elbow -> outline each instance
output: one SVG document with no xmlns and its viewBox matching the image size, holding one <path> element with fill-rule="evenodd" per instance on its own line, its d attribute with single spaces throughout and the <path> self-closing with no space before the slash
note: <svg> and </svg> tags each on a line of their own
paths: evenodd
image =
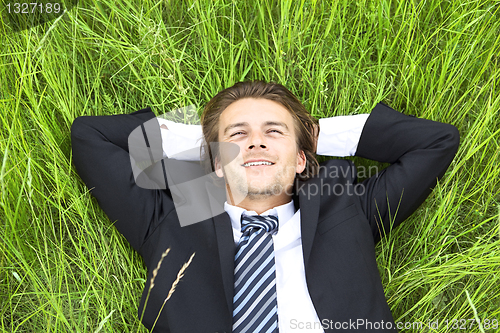
<svg viewBox="0 0 500 333">
<path fill-rule="evenodd" d="M 71 126 L 70 130 L 71 144 L 71 148 L 75 159 L 77 152 L 81 152 L 83 148 L 88 144 L 89 139 L 96 135 L 94 130 L 90 121 L 92 117 L 86 116 L 80 116 L 75 118 Z"/>
<path fill-rule="evenodd" d="M 450 151 L 452 152 L 454 156 L 458 150 L 460 142 L 460 135 L 458 129 L 454 125 L 448 124 L 447 129 L 448 127 L 448 133 L 446 133 L 446 140 L 449 146 Z"/>
<path fill-rule="evenodd" d="M 433 149 L 437 149 L 442 152 L 442 154 L 454 156 L 458 150 L 460 142 L 460 135 L 458 129 L 453 125 L 446 123 L 440 123 L 436 122 L 436 125 L 434 129 L 434 137 L 429 147 Z"/>
<path fill-rule="evenodd" d="M 70 129 L 72 141 L 73 141 L 75 137 L 84 137 L 88 127 L 85 123 L 85 116 L 80 116 L 76 118 L 75 118 L 72 124 Z"/>
<path fill-rule="evenodd" d="M 454 126 L 450 124 L 444 124 L 447 126 L 443 127 L 440 143 L 438 147 L 441 152 L 441 157 L 440 162 L 442 163 L 442 167 L 438 167 L 439 172 L 438 179 L 441 179 L 447 169 L 453 160 L 458 150 L 460 142 L 460 135 L 458 129 Z"/>
</svg>

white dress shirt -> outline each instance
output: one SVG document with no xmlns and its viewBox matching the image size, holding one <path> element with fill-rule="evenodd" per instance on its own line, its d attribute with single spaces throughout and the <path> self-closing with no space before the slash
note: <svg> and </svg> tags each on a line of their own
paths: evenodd
<svg viewBox="0 0 500 333">
<path fill-rule="evenodd" d="M 276 280 L 279 332 L 284 333 L 306 332 L 315 333 L 324 332 L 309 294 L 306 282 L 302 246 L 300 223 L 300 209 L 295 213 L 294 204 L 291 200 L 289 203 L 270 209 L 260 215 L 277 215 L 279 225 L 278 232 L 272 236 L 274 244 L 276 271 Z M 356 151 L 363 127 L 370 114 L 359 114 L 361 115 L 343 116 L 319 119 L 320 131 L 317 146 L 317 154 L 341 157 L 354 155 Z M 165 124 L 169 130 L 161 128 L 162 146 L 165 157 L 181 160 L 200 160 L 199 150 L 202 140 L 201 125 L 186 125 L 177 123 L 158 117 L 159 125 Z M 247 211 L 243 208 L 231 205 L 225 201 L 224 209 L 230 217 L 235 244 L 237 245 L 241 236 L 241 214 L 258 215 L 253 211 Z"/>
<path fill-rule="evenodd" d="M 323 332 L 319 324 L 319 320 L 309 294 L 305 278 L 305 274 L 304 261 L 297 258 L 302 258 L 302 247 L 300 227 L 300 209 L 295 213 L 293 200 L 288 203 L 271 209 L 260 215 L 273 215 L 278 217 L 278 232 L 272 236 L 274 245 L 276 274 L 276 282 L 278 317 L 279 332 L 297 332 L 301 330 L 291 329 L 296 325 L 293 323 L 313 323 L 317 322 L 315 330 L 306 330 L 309 332 Z M 235 245 L 237 245 L 242 234 L 241 229 L 241 216 L 244 212 L 247 215 L 258 215 L 253 211 L 247 211 L 243 208 L 231 205 L 226 202 L 224 208 L 230 217 L 233 230 Z"/>
</svg>

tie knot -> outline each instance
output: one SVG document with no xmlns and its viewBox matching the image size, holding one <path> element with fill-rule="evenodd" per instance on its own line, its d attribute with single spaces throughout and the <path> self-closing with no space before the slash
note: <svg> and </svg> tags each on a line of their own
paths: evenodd
<svg viewBox="0 0 500 333">
<path fill-rule="evenodd" d="M 242 227 L 241 230 L 243 234 L 244 232 L 251 228 L 262 229 L 268 232 L 271 232 L 278 228 L 278 218 L 272 215 L 268 215 L 264 216 L 256 215 L 246 216 L 248 215 L 242 215 L 241 220 Z"/>
</svg>

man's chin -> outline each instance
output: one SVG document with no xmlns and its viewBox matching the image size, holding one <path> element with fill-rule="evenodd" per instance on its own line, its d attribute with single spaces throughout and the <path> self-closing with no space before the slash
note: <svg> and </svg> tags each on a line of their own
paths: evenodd
<svg viewBox="0 0 500 333">
<path fill-rule="evenodd" d="M 246 193 L 246 197 L 250 200 L 260 200 L 264 199 L 269 198 L 275 195 L 272 191 L 254 191 Z"/>
<path fill-rule="evenodd" d="M 266 197 L 275 196 L 283 194 L 284 190 L 282 186 L 280 185 L 275 185 L 271 187 L 267 186 L 268 187 L 258 187 L 250 186 L 248 190 L 247 195 L 249 197 L 262 198 Z"/>
</svg>

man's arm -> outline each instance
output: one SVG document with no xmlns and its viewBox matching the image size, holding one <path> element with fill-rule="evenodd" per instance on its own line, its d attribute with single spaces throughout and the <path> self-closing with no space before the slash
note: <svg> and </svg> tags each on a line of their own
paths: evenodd
<svg viewBox="0 0 500 333">
<path fill-rule="evenodd" d="M 380 240 L 381 228 L 388 232 L 391 226 L 396 227 L 417 209 L 428 196 L 437 182 L 444 174 L 456 154 L 459 144 L 459 131 L 452 125 L 405 115 L 379 102 L 372 111 L 363 129 L 356 152 L 356 156 L 391 164 L 381 172 L 362 182 L 365 192 L 360 198 L 362 208 L 370 223 L 375 240 Z"/>
<path fill-rule="evenodd" d="M 75 119 L 71 128 L 73 162 L 78 173 L 111 221 L 116 221 L 115 225 L 135 249 L 139 250 L 150 229 L 154 227 L 163 217 L 174 208 L 172 200 L 160 190 L 145 189 L 138 186 L 134 178 L 129 153 L 129 137 L 132 132 L 156 116 L 149 107 L 130 114 L 107 116 L 82 116 Z"/>
</svg>

